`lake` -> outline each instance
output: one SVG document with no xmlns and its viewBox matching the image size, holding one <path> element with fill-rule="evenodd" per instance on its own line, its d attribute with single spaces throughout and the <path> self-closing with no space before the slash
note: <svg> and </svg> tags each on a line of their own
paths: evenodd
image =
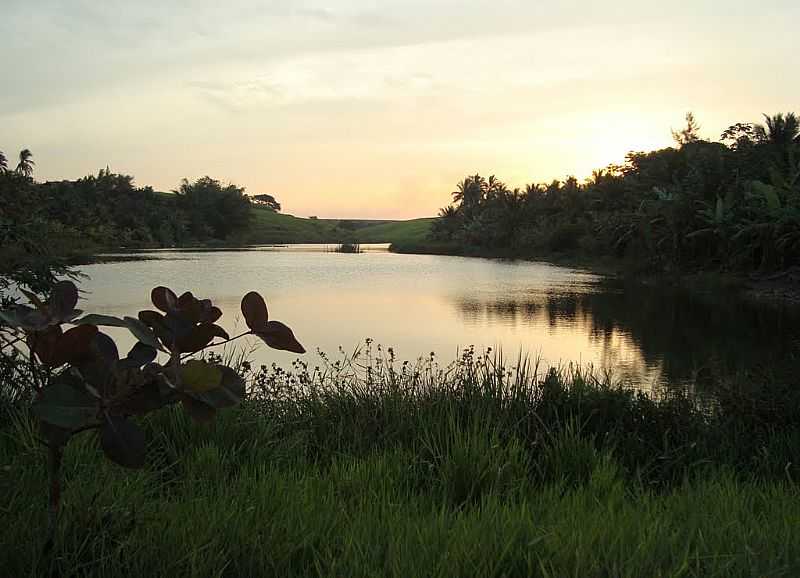
<svg viewBox="0 0 800 578">
<path fill-rule="evenodd" d="M 633 289 L 591 272 L 535 262 L 389 253 L 385 245 L 366 245 L 362 254 L 339 254 L 320 244 L 231 250 L 160 250 L 137 253 L 138 260 L 114 261 L 115 255 L 105 255 L 106 262 L 80 267 L 87 277 L 81 284 L 85 301 L 79 306 L 89 312 L 130 316 L 142 309 L 153 309 L 148 296 L 152 287 L 165 284 L 178 294 L 190 289 L 198 298 L 210 298 L 225 313 L 219 323 L 232 333 L 245 327 L 238 308 L 242 295 L 251 290 L 259 291 L 267 301 L 271 318 L 287 323 L 309 352 L 304 356 L 312 367 L 320 362 L 318 350 L 335 357 L 363 345 L 366 338 L 393 350 L 399 360 L 415 360 L 435 352 L 440 364 L 447 364 L 469 345 L 480 351 L 490 347 L 513 362 L 520 353 L 541 359 L 543 364 L 558 365 L 574 363 L 613 373 L 614 377 L 643 388 L 665 384 L 692 386 L 713 370 L 733 371 L 784 361 L 796 350 L 800 317 L 794 309 L 755 304 L 722 294 L 689 295 L 638 286 Z M 251 355 L 256 364 L 277 363 L 286 367 L 298 356 L 262 347 Z M 132 344 L 131 338 L 115 329 L 114 334 Z"/>
</svg>

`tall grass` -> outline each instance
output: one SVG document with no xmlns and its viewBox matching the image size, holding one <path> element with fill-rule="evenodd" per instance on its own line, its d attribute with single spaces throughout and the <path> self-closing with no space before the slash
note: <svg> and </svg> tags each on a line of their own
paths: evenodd
<svg viewBox="0 0 800 578">
<path fill-rule="evenodd" d="M 698 400 L 674 391 L 650 397 L 578 368 L 544 369 L 521 358 L 510 365 L 498 356 L 466 353 L 454 364 L 440 368 L 432 357 L 414 364 L 396 362 L 391 352 L 368 350 L 312 368 L 298 362 L 290 371 L 268 367 L 252 373 L 250 400 L 209 427 L 192 423 L 180 410 L 166 410 L 144 422 L 150 441 L 147 469 L 131 474 L 103 461 L 90 436 L 70 446 L 65 457 L 66 491 L 57 547 L 51 559 L 41 557 L 41 529 L 45 526 L 43 454 L 30 419 L 16 411 L 3 427 L 0 439 L 0 567 L 6 575 L 139 576 L 795 576 L 800 574 L 800 495 L 796 484 L 799 441 L 796 407 L 762 406 L 733 385 L 713 400 Z"/>
</svg>

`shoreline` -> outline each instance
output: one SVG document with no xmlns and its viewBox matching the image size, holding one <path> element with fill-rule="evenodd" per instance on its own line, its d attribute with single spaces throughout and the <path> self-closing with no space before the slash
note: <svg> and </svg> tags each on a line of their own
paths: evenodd
<svg viewBox="0 0 800 578">
<path fill-rule="evenodd" d="M 800 306 L 800 269 L 795 268 L 770 274 L 759 275 L 720 271 L 646 272 L 639 270 L 634 262 L 612 257 L 596 257 L 562 254 L 536 255 L 522 255 L 509 252 L 486 251 L 474 248 L 467 249 L 449 244 L 407 245 L 391 243 L 387 249 L 395 254 L 434 255 L 547 263 L 552 265 L 583 270 L 636 285 L 653 286 L 657 285 L 696 293 L 733 292 L 744 298 L 779 305 Z M 100 248 L 90 253 L 83 253 L 62 257 L 69 266 L 79 266 L 105 263 L 148 260 L 153 258 L 140 254 L 153 251 L 186 250 L 215 251 L 235 250 L 244 251 L 263 246 L 273 246 L 278 247 L 304 243 L 268 243 L 250 244 L 213 242 L 192 244 L 169 247 L 144 247 L 128 248 L 112 247 Z"/>
</svg>

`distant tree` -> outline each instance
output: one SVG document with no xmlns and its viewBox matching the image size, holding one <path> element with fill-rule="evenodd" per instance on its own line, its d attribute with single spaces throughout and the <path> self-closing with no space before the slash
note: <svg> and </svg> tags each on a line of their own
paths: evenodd
<svg viewBox="0 0 800 578">
<path fill-rule="evenodd" d="M 275 212 L 280 212 L 281 208 L 280 203 L 276 200 L 274 196 L 267 194 L 261 194 L 257 195 L 251 196 L 251 200 L 256 204 L 267 208 Z"/>
<path fill-rule="evenodd" d="M 452 193 L 454 203 L 456 203 L 459 209 L 468 214 L 474 212 L 483 200 L 487 189 L 487 181 L 481 176 L 477 174 L 476 175 L 467 177 L 457 184 L 457 190 Z"/>
<path fill-rule="evenodd" d="M 701 140 L 699 134 L 700 126 L 697 122 L 692 112 L 688 112 L 685 117 L 686 123 L 685 128 L 679 131 L 672 131 L 673 139 L 681 146 L 699 141 Z"/>
<path fill-rule="evenodd" d="M 1 150 L 0 153 L 0 172 L 6 172 L 7 168 L 7 159 L 3 152 Z"/>
<path fill-rule="evenodd" d="M 794 113 L 783 114 L 779 113 L 773 116 L 764 115 L 766 125 L 755 125 L 755 139 L 768 149 L 771 157 L 771 165 L 783 170 L 797 171 L 798 146 L 800 146 L 800 122 Z"/>
<path fill-rule="evenodd" d="M 357 229 L 357 223 L 351 220 L 342 220 L 338 222 L 338 227 L 345 230 L 352 231 L 356 229 Z"/>
<path fill-rule="evenodd" d="M 224 239 L 230 234 L 245 227 L 249 223 L 251 206 L 250 199 L 245 193 L 245 189 L 232 184 L 224 186 L 218 181 L 207 176 L 191 183 L 185 178 L 176 192 L 178 196 L 179 204 L 187 213 L 191 233 L 198 239 L 203 239 L 210 236 L 217 239 Z"/>
<path fill-rule="evenodd" d="M 33 165 L 36 165 L 32 159 L 32 152 L 27 148 L 20 151 L 19 156 L 19 162 L 16 168 L 16 172 L 26 177 L 31 177 L 33 172 Z"/>
<path fill-rule="evenodd" d="M 764 115 L 766 125 L 755 125 L 755 133 L 756 137 L 760 142 L 772 144 L 781 147 L 789 147 L 790 145 L 800 143 L 800 123 L 797 116 L 793 113 L 784 114 L 780 113 L 773 116 Z"/>
</svg>

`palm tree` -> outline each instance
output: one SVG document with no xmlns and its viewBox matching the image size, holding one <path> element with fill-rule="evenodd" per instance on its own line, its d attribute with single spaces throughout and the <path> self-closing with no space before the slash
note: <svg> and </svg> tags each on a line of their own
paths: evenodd
<svg viewBox="0 0 800 578">
<path fill-rule="evenodd" d="M 2 151 L 0 151 L 0 173 L 3 173 L 7 171 L 7 159 Z"/>
<path fill-rule="evenodd" d="M 794 113 L 789 113 L 784 115 L 780 113 L 771 117 L 765 114 L 766 127 L 762 125 L 756 125 L 755 130 L 756 137 L 759 141 L 776 145 L 782 148 L 787 147 L 792 144 L 800 143 L 800 122 Z"/>
<path fill-rule="evenodd" d="M 800 121 L 794 113 L 783 114 L 779 113 L 771 117 L 764 115 L 766 126 L 760 125 L 755 126 L 754 132 L 757 142 L 766 145 L 779 169 L 793 172 L 797 171 L 797 175 L 800 175 L 800 170 L 798 170 L 797 155 L 800 144 Z"/>
<path fill-rule="evenodd" d="M 467 177 L 457 185 L 457 190 L 452 193 L 454 203 L 460 203 L 463 209 L 470 210 L 478 205 L 483 198 L 485 192 L 487 187 L 485 179 L 479 175 L 477 175 Z"/>
<path fill-rule="evenodd" d="M 30 150 L 26 148 L 19 152 L 19 162 L 16 168 L 16 172 L 26 177 L 30 177 L 33 172 L 33 165 L 36 165 L 32 159 L 32 154 Z"/>
</svg>

